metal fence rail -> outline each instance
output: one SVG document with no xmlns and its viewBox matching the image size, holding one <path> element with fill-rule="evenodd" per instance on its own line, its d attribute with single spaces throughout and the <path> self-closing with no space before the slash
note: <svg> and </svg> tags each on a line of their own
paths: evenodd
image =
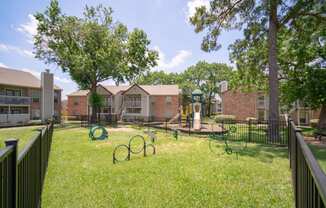
<svg viewBox="0 0 326 208">
<path fill-rule="evenodd" d="M 224 134 L 228 132 L 231 128 L 235 128 L 236 130 L 229 139 L 232 140 L 243 140 L 250 143 L 272 144 L 279 145 L 288 145 L 288 129 L 286 121 L 279 121 L 274 123 L 273 121 L 241 120 L 228 120 L 211 123 L 202 122 L 202 131 L 192 131 L 192 120 L 180 119 L 180 120 L 170 124 L 168 119 L 163 122 L 149 122 L 137 123 L 141 126 L 145 126 L 162 129 L 166 131 L 179 129 L 181 127 L 181 132 L 186 133 L 189 135 L 199 135 Z M 270 136 L 274 133 L 275 137 Z M 208 131 L 211 129 L 213 131 Z"/>
<path fill-rule="evenodd" d="M 51 147 L 53 130 L 53 122 L 41 130 L 25 147 L 17 157 L 17 146 L 18 140 L 6 140 L 6 148 L 0 150 L 0 208 L 36 208 L 41 206 L 41 195 L 46 171 Z"/>
<path fill-rule="evenodd" d="M 289 136 L 289 153 L 290 165 L 292 173 L 292 178 L 295 200 L 295 205 L 300 208 L 303 207 L 315 208 L 326 207 L 326 176 L 314 156 L 307 144 L 305 142 L 300 130 L 296 128 L 294 123 L 291 121 L 289 121 L 289 129 L 290 127 Z"/>
</svg>

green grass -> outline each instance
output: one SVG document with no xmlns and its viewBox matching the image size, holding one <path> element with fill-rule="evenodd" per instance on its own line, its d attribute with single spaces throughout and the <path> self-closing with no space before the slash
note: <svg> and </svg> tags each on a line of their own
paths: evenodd
<svg viewBox="0 0 326 208">
<path fill-rule="evenodd" d="M 36 136 L 38 132 L 37 129 L 39 129 L 43 126 L 29 126 L 27 127 L 22 127 L 4 128 L 0 129 L 0 148 L 6 147 L 5 146 L 5 140 L 13 138 L 18 139 L 19 139 L 18 146 L 19 151 L 21 151 L 26 144 L 35 136 Z"/>
<path fill-rule="evenodd" d="M 235 155 L 224 155 L 218 156 L 210 152 L 207 139 L 194 137 L 182 136 L 177 141 L 173 139 L 171 134 L 158 132 L 158 139 L 156 143 L 157 155 L 145 157 L 141 155 L 136 156 L 132 155 L 131 161 L 123 162 L 113 165 L 112 160 L 113 148 L 119 144 L 126 144 L 131 135 L 142 134 L 140 130 L 112 132 L 108 141 L 88 141 L 88 129 L 77 128 L 55 129 L 51 155 L 42 199 L 43 207 L 50 208 L 90 207 L 94 208 L 101 207 L 212 207 L 294 207 L 289 166 L 286 149 L 268 146 L 250 144 L 237 160 Z"/>
<path fill-rule="evenodd" d="M 321 167 L 324 171 L 326 174 L 326 148 L 324 147 L 319 146 L 311 144 L 309 146 L 313 153 L 319 163 Z"/>
</svg>

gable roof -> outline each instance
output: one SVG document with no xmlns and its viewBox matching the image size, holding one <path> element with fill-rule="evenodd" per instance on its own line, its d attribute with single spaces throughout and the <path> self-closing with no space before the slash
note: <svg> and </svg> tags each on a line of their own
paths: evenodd
<svg viewBox="0 0 326 208">
<path fill-rule="evenodd" d="M 148 95 L 150 95 L 146 90 L 139 85 L 138 84 L 134 84 L 132 85 L 126 90 L 121 94 L 123 94 L 127 92 L 133 88 L 136 87 L 140 89 L 146 93 Z"/>
<path fill-rule="evenodd" d="M 25 87 L 36 88 L 40 88 L 41 86 L 41 82 L 39 79 L 29 72 L 27 72 L 19 70 L 0 67 L 0 84 L 4 85 L 13 86 Z M 54 85 L 54 89 L 59 90 L 61 89 L 58 86 Z"/>
<path fill-rule="evenodd" d="M 113 94 L 115 95 L 120 92 L 122 91 L 123 92 L 129 88 L 130 86 L 125 85 L 119 86 L 111 85 L 107 85 L 109 86 L 104 86 L 105 88 Z"/>
<path fill-rule="evenodd" d="M 135 86 L 135 85 L 139 87 L 144 90 L 147 94 L 152 95 L 178 95 L 180 94 L 180 90 L 178 86 L 176 85 L 139 85 L 135 84 L 130 86 L 125 85 L 121 86 L 115 86 L 111 85 L 105 86 L 104 87 L 114 95 L 118 94 L 119 92 L 123 92 L 123 93 Z M 87 90 L 80 90 L 67 95 L 70 96 L 88 96 L 86 95 L 90 92 Z"/>
<path fill-rule="evenodd" d="M 144 89 L 146 91 L 151 95 L 179 95 L 180 93 L 180 91 L 178 85 L 140 85 L 140 87 Z"/>
</svg>

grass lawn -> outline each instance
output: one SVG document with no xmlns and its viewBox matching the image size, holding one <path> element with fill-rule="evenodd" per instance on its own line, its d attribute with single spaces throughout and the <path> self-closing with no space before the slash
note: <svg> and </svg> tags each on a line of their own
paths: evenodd
<svg viewBox="0 0 326 208">
<path fill-rule="evenodd" d="M 286 149 L 268 146 L 250 144 L 247 150 L 240 155 L 238 161 L 235 155 L 224 155 L 218 156 L 210 152 L 207 139 L 183 136 L 177 141 L 173 139 L 171 134 L 158 133 L 158 141 L 156 142 L 157 154 L 145 158 L 141 155 L 136 156 L 132 155 L 131 160 L 113 165 L 112 160 L 112 153 L 115 146 L 122 143 L 126 144 L 131 135 L 142 134 L 141 130 L 130 129 L 110 132 L 110 137 L 108 141 L 88 141 L 88 129 L 78 128 L 55 129 L 52 150 L 42 199 L 43 207 L 50 208 L 65 208 L 76 207 L 80 208 L 115 207 L 241 207 L 293 207 L 292 185 Z"/>
<path fill-rule="evenodd" d="M 326 148 L 324 147 L 319 146 L 311 144 L 309 146 L 313 153 L 319 163 L 321 167 L 324 171 L 326 174 Z"/>
<path fill-rule="evenodd" d="M 22 127 L 4 128 L 0 128 L 0 148 L 6 147 L 5 146 L 5 140 L 8 139 L 12 138 L 19 139 L 18 146 L 19 151 L 21 151 L 26 144 L 35 136 L 36 136 L 39 131 L 36 130 L 39 129 L 43 126 L 28 126 L 26 127 Z"/>
</svg>

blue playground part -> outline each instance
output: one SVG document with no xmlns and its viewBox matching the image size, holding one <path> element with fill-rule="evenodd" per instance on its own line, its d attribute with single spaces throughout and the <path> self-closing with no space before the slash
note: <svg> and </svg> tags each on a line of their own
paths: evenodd
<svg viewBox="0 0 326 208">
<path fill-rule="evenodd" d="M 108 131 L 102 126 L 96 126 L 98 125 L 91 127 L 89 133 L 89 138 L 92 140 L 103 140 L 108 139 Z M 95 136 L 95 132 L 98 130 L 102 130 L 100 131 L 102 132 L 100 136 Z"/>
</svg>

